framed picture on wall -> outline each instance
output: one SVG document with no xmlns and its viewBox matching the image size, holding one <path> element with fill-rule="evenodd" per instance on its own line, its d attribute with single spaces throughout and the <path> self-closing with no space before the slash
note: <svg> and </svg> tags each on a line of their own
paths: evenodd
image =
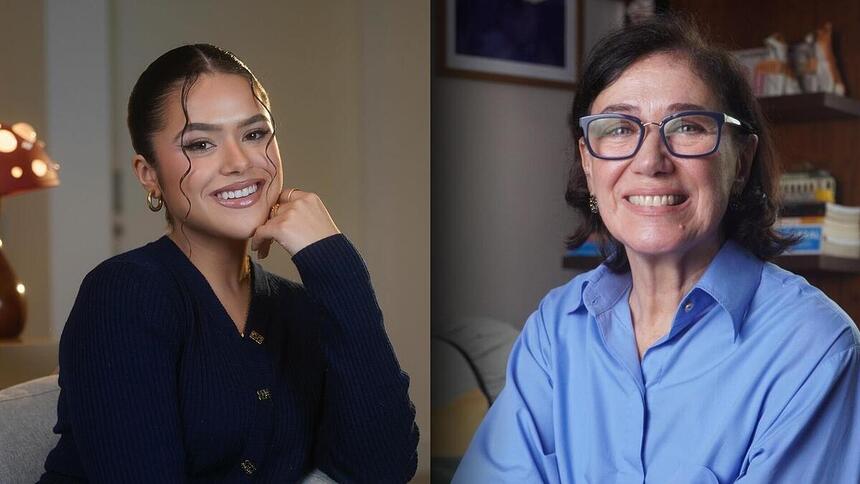
<svg viewBox="0 0 860 484">
<path fill-rule="evenodd" d="M 445 75 L 549 86 L 572 89 L 575 85 L 582 47 L 582 0 L 442 0 L 439 31 L 441 42 L 440 72 Z"/>
</svg>

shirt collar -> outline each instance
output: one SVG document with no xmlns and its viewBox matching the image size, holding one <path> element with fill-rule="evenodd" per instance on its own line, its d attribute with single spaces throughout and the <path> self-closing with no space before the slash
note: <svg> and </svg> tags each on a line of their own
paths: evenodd
<svg viewBox="0 0 860 484">
<path fill-rule="evenodd" d="M 747 311 L 760 282 L 764 262 L 734 241 L 729 239 L 724 244 L 695 287 L 709 294 L 731 317 L 736 337 L 739 333 Z"/>
<path fill-rule="evenodd" d="M 629 271 L 624 273 L 615 273 L 603 264 L 595 269 L 584 274 L 575 280 L 571 291 L 573 295 L 567 308 L 570 313 L 584 305 L 593 314 L 599 314 L 612 307 L 617 300 L 625 293 L 631 283 L 631 277 Z"/>
<path fill-rule="evenodd" d="M 753 296 L 760 282 L 763 262 L 733 240 L 727 240 L 711 262 L 703 275 L 690 292 L 701 290 L 712 298 L 730 315 L 735 338 L 739 333 L 745 316 Z M 596 268 L 573 280 L 567 311 L 574 312 L 584 304 L 591 314 L 599 314 L 611 308 L 626 292 L 632 283 L 630 272 L 614 273 L 602 264 Z"/>
</svg>

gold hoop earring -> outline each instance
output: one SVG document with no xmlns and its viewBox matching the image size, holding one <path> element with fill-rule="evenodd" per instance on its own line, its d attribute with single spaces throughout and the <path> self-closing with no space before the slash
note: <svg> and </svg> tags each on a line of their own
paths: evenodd
<svg viewBox="0 0 860 484">
<path fill-rule="evenodd" d="M 163 200 L 153 194 L 156 192 L 152 192 L 148 192 L 146 199 L 147 201 L 147 206 L 151 211 L 156 212 L 160 211 L 163 205 Z"/>
</svg>

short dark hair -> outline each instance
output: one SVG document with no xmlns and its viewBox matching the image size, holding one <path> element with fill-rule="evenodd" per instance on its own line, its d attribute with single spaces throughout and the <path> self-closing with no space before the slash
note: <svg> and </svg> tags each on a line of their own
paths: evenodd
<svg viewBox="0 0 860 484">
<path fill-rule="evenodd" d="M 759 139 L 752 162 L 748 180 L 741 193 L 735 195 L 722 221 L 723 234 L 745 247 L 762 260 L 771 260 L 786 250 L 796 239 L 780 235 L 772 228 L 779 210 L 779 167 L 770 131 L 760 107 L 745 77 L 743 69 L 731 53 L 708 42 L 693 19 L 667 12 L 645 21 L 622 28 L 601 39 L 590 52 L 578 83 L 568 121 L 574 141 L 584 136 L 578 122 L 580 117 L 588 115 L 593 102 L 600 93 L 634 63 L 651 55 L 665 53 L 688 59 L 692 69 L 711 90 L 727 113 L 750 124 Z M 569 249 L 579 247 L 594 233 L 598 236 L 604 263 L 614 272 L 627 272 L 629 265 L 624 246 L 609 233 L 599 215 L 590 210 L 588 189 L 579 149 L 572 150 L 574 156 L 565 197 L 568 204 L 582 216 L 583 222 L 567 240 Z"/>
<path fill-rule="evenodd" d="M 251 70 L 231 52 L 210 44 L 191 44 L 177 47 L 163 54 L 150 64 L 139 77 L 131 92 L 128 103 L 127 123 L 131 138 L 132 145 L 136 153 L 144 157 L 150 165 L 157 169 L 158 161 L 155 156 L 152 140 L 154 134 L 164 127 L 164 118 L 167 98 L 175 91 L 179 91 L 182 109 L 186 119 L 183 131 L 188 127 L 187 100 L 188 93 L 200 75 L 218 73 L 239 75 L 247 80 L 252 94 L 255 98 L 267 111 L 273 124 L 273 132 L 269 140 L 269 144 L 274 138 L 274 119 L 271 114 L 269 98 L 267 93 Z M 180 181 L 180 191 L 182 181 L 191 170 L 191 161 L 183 147 L 183 152 L 188 160 L 188 169 Z M 190 211 L 190 199 L 185 195 L 189 205 L 186 217 Z M 172 225 L 172 220 L 168 211 L 167 220 Z M 268 158 L 268 144 L 265 151 Z M 270 164 L 275 165 L 269 157 Z"/>
</svg>

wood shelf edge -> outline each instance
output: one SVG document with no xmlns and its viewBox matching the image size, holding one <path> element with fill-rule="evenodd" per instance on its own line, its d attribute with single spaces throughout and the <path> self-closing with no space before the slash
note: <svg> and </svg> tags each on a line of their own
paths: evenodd
<svg viewBox="0 0 860 484">
<path fill-rule="evenodd" d="M 860 100 L 830 93 L 808 93 L 786 96 L 762 97 L 759 102 L 767 117 L 773 122 L 798 122 L 845 119 L 860 119 Z"/>
<path fill-rule="evenodd" d="M 47 338 L 26 338 L 24 339 L 0 339 L 0 348 L 7 347 L 13 347 L 17 348 L 24 347 L 38 347 L 59 346 L 59 340 Z"/>
</svg>

